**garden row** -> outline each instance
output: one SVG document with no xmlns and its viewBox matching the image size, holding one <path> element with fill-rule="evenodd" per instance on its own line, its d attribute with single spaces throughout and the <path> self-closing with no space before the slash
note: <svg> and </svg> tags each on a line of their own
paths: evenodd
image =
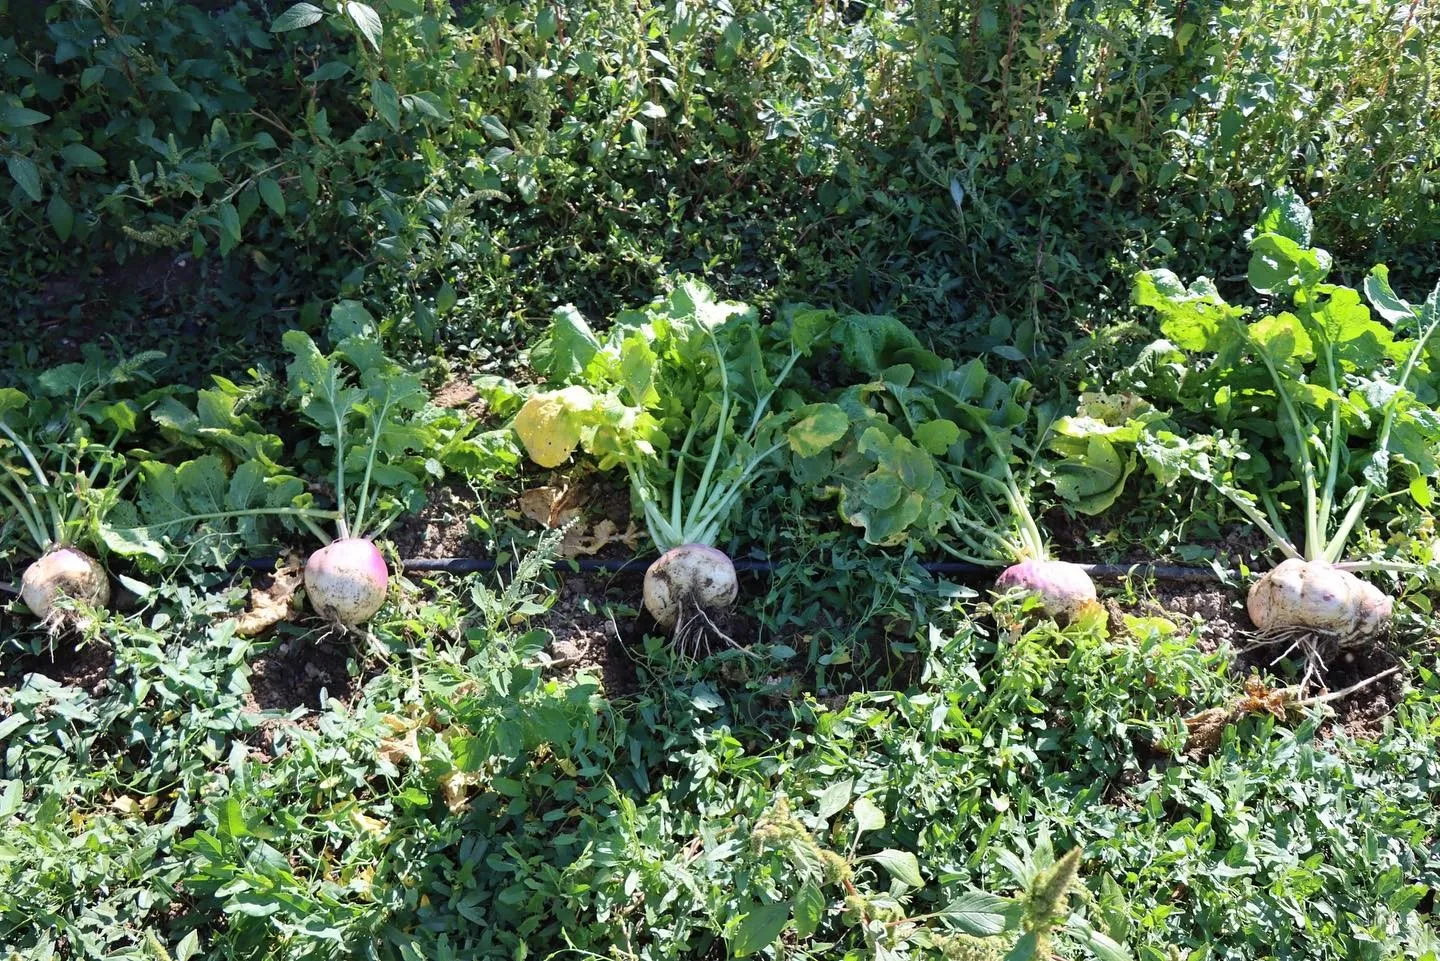
<svg viewBox="0 0 1440 961">
<path fill-rule="evenodd" d="M 144 355 L 102 376 L 93 364 L 63 367 L 41 376 L 36 399 L 7 388 L 0 427 L 8 438 L 0 489 L 13 511 L 5 536 L 28 535 L 35 559 L 21 579 L 24 602 L 47 623 L 85 626 L 71 603 L 106 604 L 110 578 L 88 552 L 103 551 L 153 573 L 192 559 L 220 565 L 272 545 L 280 531 L 313 534 L 323 544 L 304 565 L 310 605 L 332 623 L 353 629 L 385 603 L 389 568 L 373 540 L 449 471 L 473 476 L 514 466 L 517 439 L 540 467 L 559 468 L 580 447 L 604 470 L 621 467 L 660 558 L 645 575 L 645 605 L 684 649 L 699 652 L 726 636 L 715 615 L 738 597 L 730 528 L 750 490 L 777 486 L 836 501 L 837 513 L 877 549 L 903 544 L 980 565 L 1005 567 L 996 584 L 1036 594 L 1045 613 L 1067 621 L 1097 607 L 1095 587 L 1081 565 L 1055 560 L 1036 518 L 1035 499 L 1046 496 L 1083 515 L 1099 515 L 1118 500 L 1139 463 L 1162 486 L 1190 480 L 1226 498 L 1285 560 L 1251 586 L 1248 612 L 1263 636 L 1345 643 L 1371 637 L 1390 620 L 1393 599 L 1354 572 L 1383 571 L 1408 590 L 1427 584 L 1436 545 L 1379 532 L 1386 525 L 1403 532 L 1432 502 L 1440 435 L 1435 294 L 1421 307 L 1398 298 L 1382 265 L 1366 276 L 1363 292 L 1329 282 L 1331 255 L 1312 244 L 1310 211 L 1290 193 L 1279 192 L 1250 234 L 1249 284 L 1274 310 L 1260 316 L 1225 301 L 1207 278 L 1187 286 L 1166 269 L 1139 275 L 1134 299 L 1159 314 L 1161 334 L 1105 392 L 1082 392 L 1076 409 L 1020 378 L 1002 379 L 979 358 L 960 363 L 934 352 L 897 319 L 792 305 L 764 325 L 754 310 L 689 281 L 645 308 L 618 314 L 602 337 L 573 307 L 561 308 L 528 357 L 542 383 L 525 387 L 494 377 L 480 381 L 492 419 L 513 418 L 513 428 L 476 433 L 476 424 L 432 405 L 420 381 L 385 357 L 365 309 L 343 302 L 331 316 L 327 355 L 303 332 L 286 334 L 288 389 L 270 415 L 298 412 L 310 434 L 281 438 L 248 410 L 282 395 L 263 375 L 246 387 L 221 378 L 191 399 L 147 383 Z"/>
</svg>

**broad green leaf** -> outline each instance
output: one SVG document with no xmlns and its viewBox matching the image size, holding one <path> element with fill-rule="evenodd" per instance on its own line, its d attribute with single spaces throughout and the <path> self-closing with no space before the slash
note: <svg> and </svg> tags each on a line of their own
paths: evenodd
<svg viewBox="0 0 1440 961">
<path fill-rule="evenodd" d="M 970 891 L 951 902 L 939 912 L 942 917 L 965 933 L 979 937 L 995 936 L 1004 933 L 1011 919 L 1020 915 L 1020 907 L 1016 902 L 983 891 Z"/>
<path fill-rule="evenodd" d="M 886 368 L 894 364 L 902 352 L 922 348 L 918 338 L 900 321 L 893 317 L 872 315 L 848 315 L 839 319 L 831 326 L 830 339 L 838 346 L 847 365 L 864 374 L 876 377 Z"/>
<path fill-rule="evenodd" d="M 914 430 L 913 439 L 930 454 L 938 457 L 943 455 L 961 438 L 961 430 L 953 421 L 937 419 L 918 424 Z"/>
<path fill-rule="evenodd" d="M 222 240 L 227 240 L 232 244 L 239 244 L 242 239 L 240 217 L 237 209 L 234 204 L 226 202 L 219 206 L 219 218 L 222 236 Z M 222 251 L 224 246 L 222 242 Z"/>
<path fill-rule="evenodd" d="M 886 825 L 886 819 L 883 811 L 868 798 L 863 796 L 854 803 L 853 813 L 855 818 L 857 834 L 881 829 Z"/>
<path fill-rule="evenodd" d="M 257 182 L 259 194 L 271 211 L 278 216 L 283 216 L 286 211 L 286 204 L 283 193 L 278 183 L 270 177 L 262 177 Z"/>
<path fill-rule="evenodd" d="M 827 820 L 846 808 L 850 802 L 853 790 L 853 779 L 847 779 L 834 783 L 822 793 L 817 802 L 817 816 L 823 820 Z"/>
<path fill-rule="evenodd" d="M 1249 337 L 1271 360 L 1279 369 L 1295 369 L 1315 359 L 1314 344 L 1298 317 L 1287 312 L 1274 316 L 1266 316 L 1248 326 Z"/>
<path fill-rule="evenodd" d="M 176 961 L 188 961 L 198 955 L 200 949 L 199 930 L 191 930 L 182 939 L 176 947 L 174 957 Z"/>
<path fill-rule="evenodd" d="M 66 162 L 75 167 L 86 168 L 103 168 L 105 164 L 104 158 L 98 153 L 89 147 L 79 143 L 70 143 L 63 147 L 60 152 L 61 156 Z"/>
<path fill-rule="evenodd" d="M 1308 288 L 1323 281 L 1331 266 L 1331 256 L 1320 248 L 1308 248 L 1281 234 L 1260 234 L 1249 243 L 1252 254 L 1247 274 L 1250 284 L 1257 292 L 1269 294 L 1283 294 L 1297 287 Z"/>
<path fill-rule="evenodd" d="M 74 224 L 74 212 L 69 203 L 58 193 L 53 193 L 47 208 L 47 218 L 59 239 L 63 242 L 69 240 Z"/>
<path fill-rule="evenodd" d="M 35 163 L 28 157 L 16 153 L 8 156 L 6 162 L 8 170 L 11 176 L 25 194 L 33 201 L 37 202 L 42 199 L 42 190 L 39 170 Z"/>
<path fill-rule="evenodd" d="M 1201 277 L 1187 289 L 1171 271 L 1162 269 L 1142 272 L 1136 276 L 1133 299 L 1137 305 L 1154 309 L 1160 315 L 1162 333 L 1182 350 L 1217 352 L 1236 340 L 1238 334 L 1233 319 L 1244 312 L 1226 304 L 1210 280 Z"/>
<path fill-rule="evenodd" d="M 14 130 L 39 124 L 50 119 L 50 115 L 10 102 L 0 101 L 0 128 Z"/>
<path fill-rule="evenodd" d="M 891 876 L 914 888 L 924 887 L 924 880 L 920 871 L 918 860 L 913 853 L 894 849 L 886 849 L 871 855 L 867 855 L 863 860 L 872 860 L 884 867 Z"/>
<path fill-rule="evenodd" d="M 656 406 L 661 400 L 656 384 L 658 357 L 644 336 L 637 334 L 626 338 L 621 346 L 620 372 L 621 380 L 628 396 L 628 402 L 636 407 L 649 408 Z"/>
<path fill-rule="evenodd" d="M 400 110 L 398 93 L 394 87 L 384 80 L 374 79 L 371 84 L 371 98 L 378 115 L 392 130 L 398 131 L 400 127 Z"/>
<path fill-rule="evenodd" d="M 545 337 L 532 349 L 530 359 L 532 366 L 540 373 L 548 378 L 560 380 L 571 380 L 582 374 L 589 366 L 601 348 L 601 344 L 588 323 L 576 308 L 569 304 L 552 311 L 550 327 Z"/>
<path fill-rule="evenodd" d="M 1055 437 L 1050 447 L 1065 456 L 1055 467 L 1051 482 L 1057 494 L 1083 513 L 1094 515 L 1104 511 L 1118 498 L 1134 465 L 1133 458 L 1123 457 L 1108 437 L 1097 434 L 1082 438 Z"/>
<path fill-rule="evenodd" d="M 383 27 L 380 17 L 372 7 L 356 0 L 348 0 L 344 5 L 345 12 L 374 51 L 380 52 L 383 35 Z"/>
<path fill-rule="evenodd" d="M 1376 265 L 1365 278 L 1364 285 L 1365 295 L 1377 313 L 1392 325 L 1410 321 L 1416 316 L 1416 308 L 1398 296 L 1391 287 L 1388 278 L 1388 268 L 1384 265 Z"/>
<path fill-rule="evenodd" d="M 300 2 L 290 7 L 274 20 L 271 26 L 271 32 L 283 32 L 306 27 L 316 23 L 324 17 L 324 10 L 310 3 Z"/>
<path fill-rule="evenodd" d="M 1281 187 L 1268 197 L 1266 207 L 1257 221 L 1256 234 L 1271 233 L 1280 235 L 1302 247 L 1311 246 L 1313 227 L 1313 214 L 1296 192 L 1288 187 Z"/>
<path fill-rule="evenodd" d="M 229 487 L 222 461 L 216 455 L 207 455 L 183 463 L 176 468 L 176 482 L 191 513 L 211 513 L 224 511 L 226 507 L 226 497 Z"/>
<path fill-rule="evenodd" d="M 811 937 L 819 927 L 824 918 L 827 901 L 823 892 L 815 883 L 807 881 L 796 894 L 792 901 L 791 908 L 794 916 L 796 936 L 802 940 Z"/>
<path fill-rule="evenodd" d="M 1131 961 L 1132 957 L 1129 951 L 1106 934 L 1097 930 L 1087 921 L 1079 915 L 1071 914 L 1066 923 L 1066 930 L 1089 949 L 1099 961 Z"/>
<path fill-rule="evenodd" d="M 365 339 L 374 338 L 378 333 L 378 326 L 373 315 L 359 301 L 343 299 L 332 306 L 326 328 L 326 336 L 334 343 L 339 344 L 355 338 Z M 367 363 L 356 363 L 362 367 L 376 367 L 388 364 L 388 360 L 380 350 L 378 343 L 371 341 L 368 345 L 353 341 L 347 346 L 356 352 L 367 347 L 379 353 L 379 360 L 372 359 Z M 356 362 L 352 355 L 352 362 Z"/>
<path fill-rule="evenodd" d="M 736 928 L 734 935 L 728 939 L 731 957 L 745 957 L 759 952 L 769 947 L 779 936 L 789 919 L 790 907 L 789 902 L 767 903 L 751 903 L 740 908 L 743 916 Z"/>
</svg>

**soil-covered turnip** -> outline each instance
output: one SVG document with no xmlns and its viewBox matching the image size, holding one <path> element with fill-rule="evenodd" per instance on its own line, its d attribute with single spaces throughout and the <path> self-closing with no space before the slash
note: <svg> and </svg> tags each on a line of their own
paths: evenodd
<svg viewBox="0 0 1440 961">
<path fill-rule="evenodd" d="M 99 562 L 75 548 L 61 547 L 50 551 L 29 565 L 23 573 L 21 585 L 21 598 L 32 613 L 46 623 L 58 625 L 61 620 L 61 613 L 55 603 L 62 596 L 99 609 L 108 605 L 111 593 L 108 577 Z"/>
<path fill-rule="evenodd" d="M 730 606 L 738 597 L 738 581 L 732 560 L 723 552 L 707 545 L 687 544 L 667 551 L 648 568 L 644 580 L 643 595 L 646 608 L 662 627 L 673 628 L 694 617 L 709 618 L 711 614 Z"/>
<path fill-rule="evenodd" d="M 1390 620 L 1394 601 L 1380 590 L 1348 571 L 1337 568 L 1325 562 L 1292 558 L 1284 561 L 1255 582 L 1248 593 L 1247 610 L 1256 627 L 1267 633 L 1303 630 L 1328 634 L 1343 639 L 1359 639 L 1378 633 Z"/>
</svg>

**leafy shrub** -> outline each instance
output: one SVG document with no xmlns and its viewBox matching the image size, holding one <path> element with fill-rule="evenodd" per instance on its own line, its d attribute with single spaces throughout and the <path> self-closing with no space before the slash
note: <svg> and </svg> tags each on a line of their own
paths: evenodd
<svg viewBox="0 0 1440 961">
<path fill-rule="evenodd" d="M 761 289 L 964 326 L 976 347 L 1013 342 L 1026 355 L 1093 325 L 1132 266 L 1163 256 L 1181 272 L 1223 262 L 1225 215 L 1253 205 L 1260 189 L 1287 179 L 1316 207 L 1319 228 L 1348 259 L 1423 260 L 1434 249 L 1436 149 L 1423 126 L 1436 109 L 1431 6 L 1390 2 L 1374 17 L 1334 0 L 1319 9 L 1162 0 L 1139 7 L 1116 0 L 1004 4 L 932 0 L 909 7 L 774 0 L 759 4 L 423 3 L 419 0 L 327 5 L 114 0 L 53 7 L 14 3 L 0 13 L 0 69 L 11 82 L 0 115 L 9 202 L 0 213 L 7 278 L 22 295 L 21 314 L 102 332 L 124 318 L 141 331 L 223 323 L 254 346 L 280 326 L 315 326 L 335 298 L 362 299 L 393 328 L 445 338 L 485 359 L 566 300 L 602 317 L 646 295 L 672 270 L 709 274 L 723 294 L 754 300 Z"/>
</svg>

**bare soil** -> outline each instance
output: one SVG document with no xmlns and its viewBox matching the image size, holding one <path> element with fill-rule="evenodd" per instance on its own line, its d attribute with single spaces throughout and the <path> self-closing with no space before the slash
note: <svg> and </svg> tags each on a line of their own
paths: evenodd
<svg viewBox="0 0 1440 961">
<path fill-rule="evenodd" d="M 256 711 L 288 712 L 301 707 L 317 711 L 321 706 L 320 697 L 322 690 L 328 698 L 349 702 L 358 692 L 366 678 L 352 676 L 349 662 L 356 656 L 349 641 L 337 636 L 315 639 L 308 637 L 285 640 L 251 660 L 250 694 L 247 699 Z"/>
<path fill-rule="evenodd" d="M 632 693 L 637 689 L 636 670 L 620 634 L 630 628 L 604 613 L 604 600 L 609 588 L 623 590 L 625 580 L 618 583 L 584 575 L 562 575 L 556 602 L 545 618 L 545 625 L 555 637 L 551 647 L 552 664 L 549 671 L 552 676 L 568 678 L 584 672 L 600 679 L 604 693 L 613 698 Z"/>
<path fill-rule="evenodd" d="M 56 639 L 51 652 L 35 655 L 5 656 L 6 664 L 0 676 L 0 687 L 7 688 L 19 687 L 26 675 L 33 673 L 40 674 L 63 685 L 81 689 L 92 696 L 100 696 L 110 688 L 114 659 L 110 645 L 102 640 L 77 646 L 73 636 L 62 635 Z"/>
<path fill-rule="evenodd" d="M 482 547 L 471 533 L 468 517 L 475 502 L 475 496 L 463 483 L 456 482 L 430 490 L 425 506 L 421 510 L 398 521 L 389 535 L 403 558 L 467 557 L 477 555 Z"/>
</svg>

